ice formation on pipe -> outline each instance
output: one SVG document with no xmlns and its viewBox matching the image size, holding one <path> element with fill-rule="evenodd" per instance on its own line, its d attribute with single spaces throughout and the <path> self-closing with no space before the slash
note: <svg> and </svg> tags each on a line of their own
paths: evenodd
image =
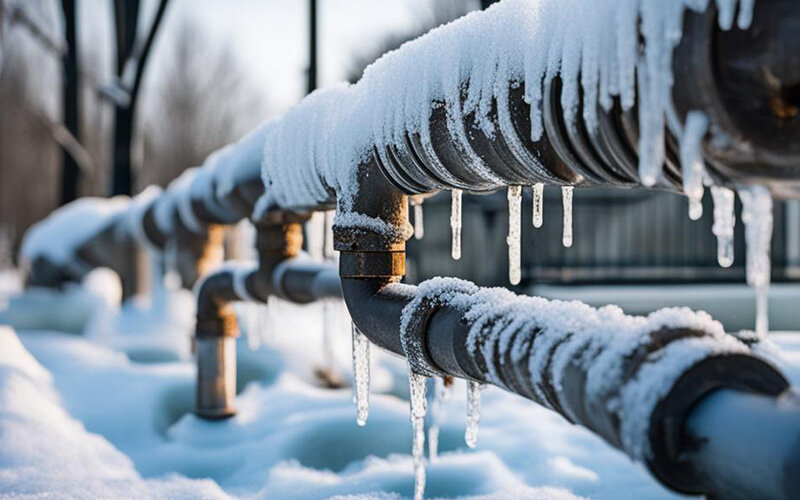
<svg viewBox="0 0 800 500">
<path fill-rule="evenodd" d="M 482 12 L 475 12 L 435 30 L 387 54 L 366 69 L 361 80 L 353 85 L 340 85 L 313 93 L 283 116 L 266 124 L 262 173 L 267 190 L 260 207 L 277 206 L 288 209 L 318 206 L 336 201 L 339 212 L 352 212 L 352 200 L 359 187 L 358 165 L 368 163 L 373 154 L 385 155 L 385 145 L 402 143 L 408 135 L 419 138 L 425 153 L 433 152 L 429 122 L 433 106 L 446 111 L 449 136 L 465 157 L 470 169 L 484 190 L 504 187 L 469 146 L 461 117 L 473 113 L 478 126 L 489 136 L 496 132 L 490 116 L 496 108 L 498 122 L 513 142 L 507 99 L 509 86 L 525 83 L 525 100 L 531 104 L 532 140 L 540 139 L 542 132 L 542 83 L 558 76 L 562 82 L 561 103 L 567 120 L 582 108 L 587 127 L 596 128 L 598 105 L 609 110 L 616 95 L 626 111 L 637 105 L 639 116 L 639 171 L 642 184 L 652 185 L 659 179 L 664 157 L 665 112 L 670 104 L 672 50 L 681 40 L 682 18 L 686 9 L 701 11 L 708 8 L 708 0 L 505 0 Z M 728 28 L 738 3 L 734 0 L 718 0 L 720 26 Z M 457 188 L 467 187 L 438 164 L 438 157 L 426 154 L 438 176 Z M 739 27 L 747 27 L 752 16 L 753 1 L 739 1 Z M 553 181 L 543 170 L 542 181 Z"/>
<path fill-rule="evenodd" d="M 742 220 L 745 226 L 745 236 L 747 248 L 746 265 L 746 277 L 748 285 L 753 288 L 756 294 L 756 333 L 762 338 L 768 333 L 768 294 L 771 277 L 771 269 L 770 248 L 773 228 L 772 197 L 768 190 L 764 186 L 754 185 L 739 188 L 738 193 L 743 205 Z"/>
<path fill-rule="evenodd" d="M 563 219 L 563 226 L 562 243 L 564 247 L 569 248 L 573 245 L 573 194 L 574 188 L 571 186 L 562 186 L 562 193 Z"/>
<path fill-rule="evenodd" d="M 675 382 L 687 369 L 709 356 L 750 352 L 746 346 L 725 332 L 722 325 L 703 312 L 694 312 L 685 308 L 666 308 L 645 316 L 626 316 L 618 306 L 608 306 L 598 309 L 576 302 L 549 301 L 538 297 L 518 296 L 507 290 L 478 288 L 471 283 L 451 278 L 434 278 L 419 285 L 415 298 L 403 309 L 400 333 L 420 350 L 406 349 L 410 365 L 426 363 L 423 348 L 424 335 L 418 322 L 433 310 L 445 306 L 458 308 L 470 326 L 465 348 L 484 375 L 486 381 L 503 387 L 505 383 L 501 368 L 507 362 L 526 367 L 525 375 L 537 402 L 573 418 L 570 407 L 561 399 L 566 368 L 578 366 L 586 376 L 586 408 L 597 408 L 612 413 L 619 422 L 620 437 L 623 448 L 633 459 L 644 460 L 650 455 L 649 440 L 647 432 L 650 415 Z M 651 334 L 665 330 L 698 332 L 694 335 L 680 336 L 667 343 L 654 345 L 655 350 L 631 373 L 627 364 L 635 353 L 652 341 Z M 559 398 L 559 407 L 548 394 Z"/>
<path fill-rule="evenodd" d="M 702 153 L 702 140 L 708 128 L 708 120 L 702 112 L 692 111 L 687 114 L 680 143 L 680 152 L 681 170 L 684 192 L 689 200 L 689 216 L 691 220 L 701 219 L 703 210 L 702 201 L 704 190 L 704 184 L 705 171 Z"/>
<path fill-rule="evenodd" d="M 426 390 L 426 377 L 409 371 L 410 397 L 410 417 L 412 424 L 412 455 L 414 467 L 414 477 L 415 481 L 414 492 L 414 500 L 420 500 L 423 498 L 425 486 L 424 447 L 425 439 L 424 426 L 427 409 Z"/>
<path fill-rule="evenodd" d="M 513 285 L 519 284 L 521 279 L 521 218 L 522 186 L 509 186 L 507 195 L 509 208 L 508 209 L 509 225 L 507 238 L 509 267 L 509 282 Z"/>
<path fill-rule="evenodd" d="M 728 268 L 733 264 L 734 258 L 734 242 L 735 212 L 734 208 L 735 194 L 733 190 L 724 187 L 716 186 L 711 186 L 711 192 L 714 205 L 712 233 L 717 237 L 717 259 L 720 266 L 724 268 Z"/>
<path fill-rule="evenodd" d="M 475 448 L 477 445 L 479 429 L 481 392 L 483 388 L 483 384 L 475 381 L 467 381 L 467 409 L 466 418 L 465 441 L 469 448 Z"/>
<path fill-rule="evenodd" d="M 44 219 L 31 227 L 25 235 L 20 252 L 25 259 L 32 261 L 38 257 L 45 257 L 55 264 L 67 264 L 74 256 L 75 250 L 110 224 L 113 218 L 121 214 L 129 206 L 130 198 L 123 196 L 107 199 L 88 197 L 81 198 L 57 209 Z"/>
<path fill-rule="evenodd" d="M 451 253 L 452 259 L 459 260 L 461 257 L 461 242 L 462 220 L 462 190 L 451 190 L 451 209 L 450 222 L 452 234 Z"/>
<path fill-rule="evenodd" d="M 359 426 L 364 426 L 367 422 L 369 410 L 370 361 L 370 348 L 369 341 L 366 336 L 362 333 L 354 323 L 352 323 L 352 349 L 353 371 L 353 399 L 357 412 L 357 422 Z"/>
<path fill-rule="evenodd" d="M 532 223 L 535 228 L 540 228 L 543 223 L 543 198 L 544 184 L 540 183 L 535 183 L 532 189 Z"/>
<path fill-rule="evenodd" d="M 417 240 L 424 238 L 424 215 L 423 202 L 419 201 L 413 203 L 414 229 L 414 236 Z"/>
<path fill-rule="evenodd" d="M 431 386 L 428 389 L 428 416 L 429 422 L 427 443 L 428 441 L 428 455 L 431 462 L 435 461 L 438 456 L 438 443 L 440 426 L 446 415 L 445 411 L 444 402 L 449 398 L 452 391 L 452 378 L 444 377 L 436 377 L 428 379 Z"/>
</svg>

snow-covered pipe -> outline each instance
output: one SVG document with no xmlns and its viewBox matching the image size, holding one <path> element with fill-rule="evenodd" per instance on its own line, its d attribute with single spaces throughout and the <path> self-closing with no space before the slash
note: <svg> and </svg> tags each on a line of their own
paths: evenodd
<svg viewBox="0 0 800 500">
<path fill-rule="evenodd" d="M 644 317 L 628 317 L 616 306 L 594 309 L 584 304 L 518 296 L 503 289 L 483 289 L 462 280 L 436 278 L 415 287 L 398 283 L 396 279 L 342 279 L 345 299 L 356 327 L 374 343 L 407 358 L 410 371 L 420 376 L 451 376 L 492 384 L 530 399 L 595 432 L 613 446 L 646 465 L 663 484 L 683 493 L 717 495 L 725 491 L 703 474 L 722 456 L 717 450 L 702 466 L 686 460 L 686 453 L 697 452 L 697 443 L 688 438 L 683 427 L 698 402 L 717 389 L 727 388 L 759 395 L 767 402 L 788 390 L 788 382 L 774 366 L 753 354 L 748 347 L 731 336 L 706 314 L 682 309 L 666 309 Z M 780 477 L 798 477 L 800 464 L 790 462 L 782 449 L 762 448 L 762 454 L 771 456 L 770 464 L 785 463 L 789 469 Z M 787 439 L 800 432 L 797 406 L 786 416 L 771 415 L 782 421 Z M 751 475 L 738 482 L 743 491 L 762 491 L 761 478 Z M 728 412 L 728 421 L 737 422 L 737 410 L 713 403 L 716 412 Z M 712 432 L 714 439 L 739 440 L 737 433 Z M 706 420 L 697 432 L 706 433 L 711 426 Z M 729 462 L 744 459 L 732 455 L 724 458 Z"/>
<path fill-rule="evenodd" d="M 111 199 L 83 198 L 60 208 L 30 229 L 23 240 L 21 255 L 28 271 L 27 282 L 29 286 L 58 287 L 69 281 L 78 281 L 95 267 L 109 267 L 120 274 L 127 297 L 136 289 L 136 266 L 133 257 L 139 247 L 161 255 L 177 272 L 184 287 L 190 288 L 198 278 L 222 262 L 222 226 L 250 217 L 254 206 L 264 190 L 260 175 L 263 128 L 257 128 L 238 142 L 210 155 L 201 167 L 189 169 L 164 190 L 151 186 L 132 199 L 121 197 Z"/>
</svg>

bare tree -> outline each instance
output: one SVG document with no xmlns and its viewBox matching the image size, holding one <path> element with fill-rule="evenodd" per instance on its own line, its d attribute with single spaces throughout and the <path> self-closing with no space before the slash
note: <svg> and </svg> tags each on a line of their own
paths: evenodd
<svg viewBox="0 0 800 500">
<path fill-rule="evenodd" d="M 171 54 L 148 99 L 143 127 L 143 164 L 139 177 L 142 187 L 151 184 L 165 185 L 186 168 L 199 165 L 209 153 L 235 140 L 263 118 L 265 107 L 260 94 L 249 82 L 238 60 L 226 46 L 213 45 L 195 23 L 186 20 L 180 27 L 169 50 Z"/>
<path fill-rule="evenodd" d="M 19 237 L 30 224 L 43 217 L 57 206 L 58 196 L 57 176 L 58 150 L 51 128 L 57 103 L 55 83 L 60 62 L 20 23 L 12 24 L 11 10 L 4 11 L 3 48 L 3 71 L 0 80 L 0 224 L 6 231 Z M 26 9 L 27 21 L 35 20 L 37 25 L 55 31 L 55 22 L 52 10 L 38 2 L 22 3 Z"/>
</svg>

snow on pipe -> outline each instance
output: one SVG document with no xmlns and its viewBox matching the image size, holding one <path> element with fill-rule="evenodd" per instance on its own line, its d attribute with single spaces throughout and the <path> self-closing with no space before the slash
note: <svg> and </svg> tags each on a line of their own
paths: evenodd
<svg viewBox="0 0 800 500">
<path fill-rule="evenodd" d="M 685 457 L 689 450 L 700 455 L 703 445 L 688 439 L 682 427 L 698 402 L 717 389 L 728 388 L 772 399 L 787 390 L 788 382 L 774 366 L 754 355 L 747 346 L 724 332 L 723 326 L 704 313 L 681 308 L 660 310 L 646 317 L 627 317 L 616 305 L 595 309 L 577 302 L 563 302 L 516 295 L 507 290 L 480 288 L 462 280 L 437 278 L 412 287 L 390 278 L 343 279 L 342 283 L 345 299 L 357 327 L 375 344 L 406 357 L 418 398 L 412 419 L 424 419 L 424 377 L 454 376 L 478 383 L 489 383 L 532 400 L 589 429 L 636 460 L 643 462 L 662 483 L 680 492 L 711 495 L 723 492 L 704 473 L 713 459 L 705 458 L 702 470 Z M 784 466 L 786 477 L 798 477 L 798 464 L 791 462 L 791 455 L 782 448 L 768 462 Z M 743 491 L 762 491 L 762 477 L 742 475 L 737 483 Z M 787 438 L 800 432 L 800 407 L 796 406 L 786 421 Z M 792 498 L 782 485 L 768 486 L 784 494 L 772 498 Z M 716 432 L 713 438 L 735 441 L 740 437 Z M 736 422 L 736 412 L 727 411 L 729 422 Z M 770 448 L 761 447 L 764 456 L 771 455 Z M 726 412 L 724 402 L 715 412 Z"/>
<path fill-rule="evenodd" d="M 198 278 L 221 262 L 222 252 L 222 234 L 220 225 L 233 223 L 249 216 L 264 189 L 260 177 L 261 153 L 264 129 L 258 128 L 238 142 L 210 155 L 201 167 L 188 169 L 164 190 L 151 186 L 134 198 L 118 197 L 111 199 L 83 198 L 58 209 L 45 219 L 31 228 L 24 238 L 21 254 L 28 269 L 27 285 L 56 287 L 67 281 L 78 281 L 95 267 L 110 267 L 121 275 L 124 288 L 131 288 L 136 280 L 133 258 L 137 246 L 163 255 L 167 263 L 175 268 L 185 287 L 191 287 Z"/>
<path fill-rule="evenodd" d="M 371 291 L 362 303 L 352 300 L 360 288 L 399 279 L 405 272 L 405 241 L 412 232 L 408 224 L 406 195 L 444 189 L 484 192 L 507 186 L 529 185 L 651 184 L 678 190 L 682 180 L 675 141 L 681 137 L 682 118 L 695 109 L 707 115 L 712 138 L 701 140 L 708 178 L 719 183 L 765 183 L 774 194 L 788 197 L 797 195 L 797 140 L 798 127 L 792 116 L 791 74 L 780 63 L 793 39 L 780 38 L 797 22 L 797 3 L 784 0 L 742 3 L 737 26 L 762 25 L 760 30 L 717 32 L 715 21 L 728 30 L 737 2 L 720 0 L 718 13 L 706 2 L 597 2 L 507 0 L 485 12 L 471 15 L 403 47 L 372 66 L 358 84 L 314 93 L 287 114 L 262 126 L 247 151 L 258 152 L 263 141 L 262 175 L 267 189 L 257 207 L 256 217 L 278 210 L 326 209 L 336 203 L 335 242 L 342 255 L 340 273 L 345 281 L 344 294 L 359 329 L 375 342 L 403 354 L 398 328 L 402 309 L 414 296 L 409 290 Z M 163 196 L 143 218 L 149 239 L 158 242 L 157 232 L 175 222 L 198 231 L 193 215 L 221 223 L 229 220 L 216 190 L 206 188 L 217 177 L 204 174 L 177 191 L 191 195 Z M 741 111 L 730 107 L 730 96 L 742 91 L 708 77 L 710 68 L 761 68 L 767 60 L 769 81 L 749 70 L 744 88 L 759 99 L 754 105 L 757 127 L 742 125 Z M 434 355 L 437 367 L 480 380 L 481 373 L 467 373 L 458 362 L 463 356 L 439 359 Z M 435 342 L 428 350 L 462 349 L 465 343 Z M 686 34 L 680 37 L 681 18 L 688 6 Z M 719 52 L 709 53 L 707 40 L 713 35 Z M 450 310 L 449 318 L 460 323 L 463 311 Z M 673 87 L 672 66 L 684 72 Z"/>
</svg>

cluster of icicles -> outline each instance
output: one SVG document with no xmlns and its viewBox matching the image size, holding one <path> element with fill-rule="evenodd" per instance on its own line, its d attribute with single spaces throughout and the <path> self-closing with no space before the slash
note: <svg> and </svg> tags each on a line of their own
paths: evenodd
<svg viewBox="0 0 800 500">
<path fill-rule="evenodd" d="M 437 460 L 439 427 L 444 418 L 444 402 L 452 393 L 452 379 L 439 377 L 430 378 L 409 368 L 410 412 L 412 427 L 412 453 L 415 483 L 414 499 L 422 498 L 425 486 L 424 452 L 425 448 L 425 423 L 427 418 L 429 422 L 427 435 L 429 461 Z M 358 426 L 366 425 L 369 409 L 370 358 L 369 349 L 369 340 L 353 323 L 352 327 L 353 389 L 353 401 L 356 407 Z M 465 441 L 469 449 L 477 446 L 480 415 L 480 398 L 483 384 L 473 381 L 467 381 Z"/>
<path fill-rule="evenodd" d="M 756 291 L 756 333 L 763 337 L 768 331 L 768 292 L 770 281 L 770 245 L 772 234 L 773 220 L 771 195 L 767 188 L 759 185 L 740 185 L 735 191 L 727 187 L 714 185 L 706 172 L 701 151 L 703 137 L 706 132 L 706 119 L 700 112 L 691 112 L 688 118 L 681 144 L 681 153 L 684 191 L 689 201 L 689 217 L 693 220 L 699 220 L 703 214 L 702 199 L 707 185 L 710 189 L 714 208 L 712 231 L 717 240 L 717 262 L 723 268 L 731 267 L 734 260 L 735 196 L 738 191 L 742 204 L 742 217 L 746 230 L 747 259 L 746 264 L 746 281 Z M 522 186 L 509 186 L 507 195 L 508 201 L 508 228 L 507 238 L 510 285 L 518 285 L 521 281 L 522 274 L 521 255 L 521 240 Z M 452 259 L 461 259 L 462 219 L 462 191 L 454 189 L 451 193 L 451 212 L 450 221 L 452 237 L 451 248 Z M 573 186 L 562 186 L 562 245 L 568 249 L 573 243 Z M 532 226 L 539 229 L 543 224 L 543 202 L 544 184 L 538 183 L 532 186 Z M 419 240 L 424 234 L 422 200 L 413 201 L 415 236 Z"/>
<path fill-rule="evenodd" d="M 266 124 L 262 174 L 270 202 L 287 209 L 307 207 L 329 201 L 333 191 L 338 202 L 337 222 L 374 223 L 351 209 L 359 184 L 357 166 L 374 151 L 384 155 L 385 146 L 400 143 L 407 134 L 417 134 L 432 161 L 436 160 L 429 129 L 431 106 L 435 101 L 446 108 L 454 141 L 468 145 L 461 122 L 466 113 L 475 112 L 478 125 L 491 137 L 496 132 L 489 116 L 495 102 L 503 137 L 514 138 L 508 122 L 507 95 L 510 82 L 525 82 L 525 99 L 531 110 L 531 140 L 542 138 L 542 84 L 558 75 L 563 83 L 561 105 L 567 115 L 578 112 L 582 96 L 587 127 L 597 126 L 596 103 L 608 110 L 617 95 L 624 109 L 639 108 L 639 175 L 642 185 L 652 186 L 659 180 L 665 157 L 665 117 L 670 106 L 672 51 L 682 38 L 681 25 L 685 9 L 704 11 L 713 0 L 506 0 L 483 13 L 475 13 L 436 30 L 388 54 L 367 69 L 358 84 L 340 86 L 314 93 L 279 119 Z M 718 262 L 724 268 L 733 264 L 734 205 L 735 193 L 730 187 L 714 186 L 702 162 L 702 143 L 710 125 L 701 112 L 691 112 L 679 133 L 682 176 L 692 219 L 702 217 L 702 195 L 709 185 L 714 204 L 713 232 L 718 240 Z M 757 291 L 757 331 L 761 336 L 768 330 L 766 299 L 770 276 L 769 248 L 772 228 L 772 201 L 768 190 L 761 186 L 734 186 L 742 201 L 747 247 L 747 283 Z M 521 283 L 521 234 L 522 186 L 507 186 L 509 207 L 508 255 L 510 283 Z M 353 328 L 353 358 L 355 373 L 355 398 L 360 425 L 366 422 L 369 372 L 369 344 L 364 335 Z M 715 0 L 721 29 L 749 28 L 755 0 Z M 415 437 L 424 435 L 421 416 L 426 405 L 424 377 L 411 376 L 412 416 Z M 461 258 L 462 189 L 451 190 L 452 258 Z M 572 186 L 562 186 L 564 247 L 572 246 Z M 487 187 L 507 187 L 476 154 L 469 163 Z M 479 387 L 471 384 L 467 441 L 475 444 Z M 533 227 L 543 226 L 543 183 L 534 183 L 533 190 Z M 414 451 L 417 482 L 415 497 L 420 498 L 423 490 L 422 443 L 415 439 Z M 418 239 L 424 235 L 422 199 L 413 199 L 414 233 Z M 454 180 L 443 165 L 432 166 L 442 178 Z"/>
</svg>

